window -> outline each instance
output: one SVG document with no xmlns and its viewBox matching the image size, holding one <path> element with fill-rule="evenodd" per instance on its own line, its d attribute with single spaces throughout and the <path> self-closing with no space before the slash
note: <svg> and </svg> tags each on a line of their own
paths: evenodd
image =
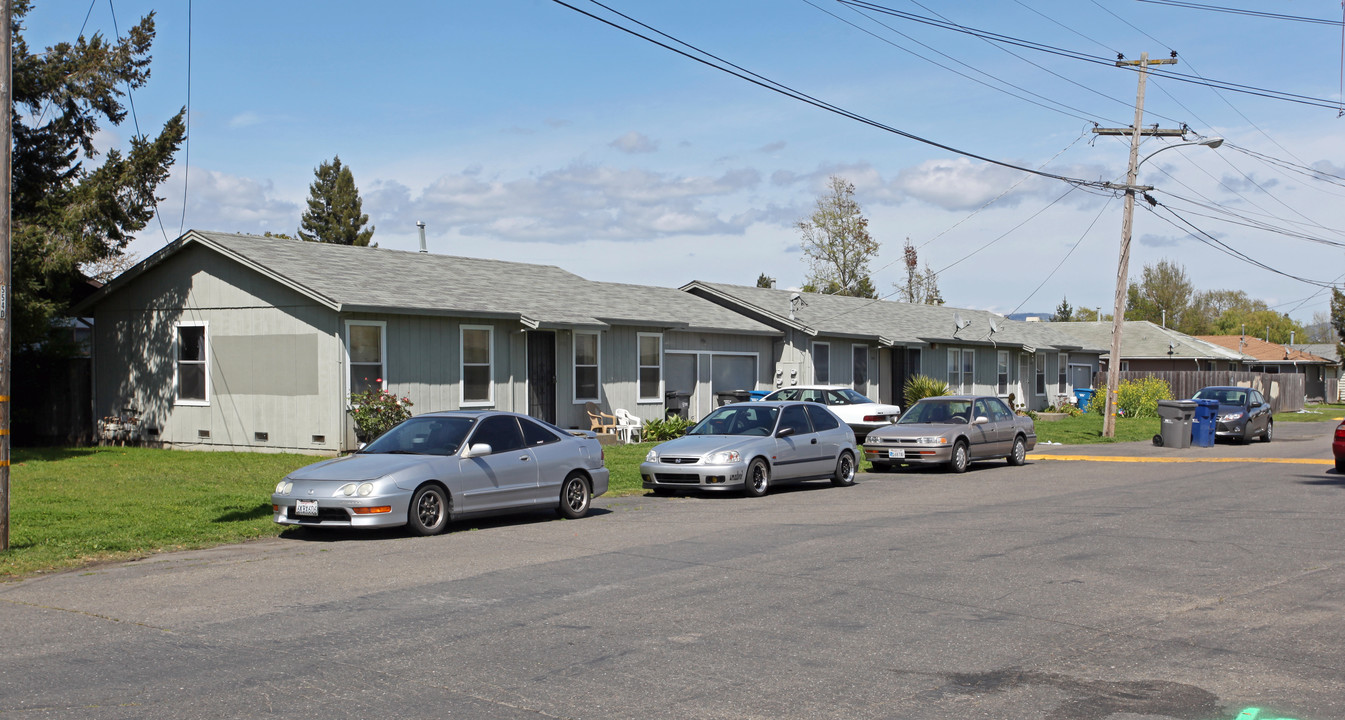
<svg viewBox="0 0 1345 720">
<path fill-rule="evenodd" d="M 816 431 L 822 431 L 834 429 L 839 427 L 839 422 L 833 414 L 822 407 L 815 404 L 806 405 L 806 412 L 813 426 Z"/>
<path fill-rule="evenodd" d="M 1010 355 L 1008 351 L 998 351 L 997 356 L 997 394 L 1002 395 L 1006 395 L 1008 391 L 1010 360 Z"/>
<path fill-rule="evenodd" d="M 1035 355 L 1035 394 L 1043 397 L 1046 393 L 1046 358 L 1045 354 L 1040 352 Z"/>
<path fill-rule="evenodd" d="M 385 354 L 384 335 L 385 323 L 374 322 L 348 321 L 346 326 L 347 332 L 347 348 L 349 375 L 348 382 L 350 393 L 361 393 L 371 389 L 383 389 L 385 385 L 385 371 L 384 360 Z"/>
<path fill-rule="evenodd" d="M 1057 355 L 1058 365 L 1058 393 L 1064 395 L 1067 391 L 1067 381 L 1068 353 L 1060 353 Z"/>
<path fill-rule="evenodd" d="M 189 405 L 208 405 L 208 361 L 206 323 L 182 323 L 175 326 L 176 362 L 176 404 Z"/>
<path fill-rule="evenodd" d="M 795 435 L 811 434 L 812 429 L 806 413 L 804 405 L 791 405 L 785 407 L 781 413 L 780 423 L 777 432 L 786 428 L 792 428 Z"/>
<path fill-rule="evenodd" d="M 554 442 L 558 442 L 561 439 L 553 432 L 537 422 L 527 418 L 517 418 L 522 428 L 525 443 L 529 446 L 536 446 L 549 444 Z"/>
<path fill-rule="evenodd" d="M 461 366 L 460 401 L 462 406 L 484 406 L 493 404 L 493 328 L 488 326 L 476 326 L 462 325 L 460 332 Z"/>
<path fill-rule="evenodd" d="M 574 332 L 574 399 L 575 403 L 600 400 L 600 357 L 599 338 L 598 333 Z"/>
<path fill-rule="evenodd" d="M 959 393 L 969 393 L 974 391 L 974 350 L 967 349 L 949 348 L 948 353 L 948 382 L 950 390 Z"/>
<path fill-rule="evenodd" d="M 492 454 L 524 448 L 526 445 L 517 420 L 513 416 L 505 415 L 496 415 L 482 420 L 470 441 L 469 446 L 483 443 L 491 446 Z"/>
<path fill-rule="evenodd" d="M 828 343 L 813 343 L 813 382 L 816 384 L 830 384 L 829 371 L 830 360 Z"/>
<path fill-rule="evenodd" d="M 663 402 L 661 358 L 662 360 L 662 336 L 657 334 L 639 333 L 638 338 L 639 355 L 638 362 L 638 402 Z"/>
<path fill-rule="evenodd" d="M 852 377 L 852 385 L 857 392 L 868 393 L 868 371 L 869 349 L 867 345 L 852 345 L 852 362 L 853 366 Z"/>
</svg>

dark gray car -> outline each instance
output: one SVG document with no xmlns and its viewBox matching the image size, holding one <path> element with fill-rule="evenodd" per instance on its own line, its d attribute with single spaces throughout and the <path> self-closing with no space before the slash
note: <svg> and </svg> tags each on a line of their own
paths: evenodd
<svg viewBox="0 0 1345 720">
<path fill-rule="evenodd" d="M 353 455 L 309 465 L 291 473 L 277 485 L 272 496 L 274 523 L 312 527 L 370 528 L 406 525 L 415 534 L 430 535 L 442 532 L 452 519 L 550 507 L 566 518 L 579 518 L 588 512 L 592 497 L 606 493 L 609 477 L 600 443 L 592 431 L 567 431 L 521 414 L 491 411 L 454 411 L 422 414 L 402 422 Z"/>
<path fill-rule="evenodd" d="M 1253 388 L 1233 386 L 1211 386 L 1200 389 L 1192 399 L 1216 400 L 1219 404 L 1215 436 L 1245 443 L 1258 436 L 1264 442 L 1270 442 L 1273 437 L 1273 415 L 1270 405 L 1260 391 Z"/>
<path fill-rule="evenodd" d="M 744 491 L 748 496 L 762 496 L 775 484 L 829 478 L 836 485 L 846 486 L 854 483 L 857 453 L 852 430 L 826 407 L 817 403 L 760 401 L 726 405 L 713 411 L 684 436 L 653 447 L 640 467 L 643 487 L 660 494 L 678 490 Z"/>
<path fill-rule="evenodd" d="M 1004 458 L 1012 465 L 1023 465 L 1027 453 L 1035 446 L 1036 436 L 1032 418 L 1015 415 L 1001 399 L 991 396 L 939 396 L 920 399 L 895 423 L 871 432 L 864 442 L 865 456 L 877 471 L 889 471 L 904 465 L 945 465 L 953 472 L 964 472 L 971 461 L 994 458 Z"/>
</svg>

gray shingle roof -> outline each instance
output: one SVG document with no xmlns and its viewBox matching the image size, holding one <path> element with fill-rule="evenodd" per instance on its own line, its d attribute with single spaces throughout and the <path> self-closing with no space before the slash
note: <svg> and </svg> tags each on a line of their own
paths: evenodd
<svg viewBox="0 0 1345 720">
<path fill-rule="evenodd" d="M 796 308 L 793 321 L 789 321 L 792 291 L 696 281 L 684 286 L 683 290 L 748 310 L 756 310 L 766 321 L 782 326 L 793 326 L 811 333 L 874 339 L 884 344 L 931 343 L 991 344 L 1039 349 L 1100 351 L 1106 346 L 1081 341 L 1044 323 L 1014 321 L 986 311 L 801 292 L 802 305 Z M 959 317 L 968 324 L 960 330 L 956 328 L 955 317 Z M 998 331 L 991 333 L 992 321 Z"/>
<path fill-rule="evenodd" d="M 530 327 L 603 326 L 613 323 L 680 329 L 778 335 L 776 330 L 677 290 L 594 282 L 554 266 L 393 250 L 214 232 L 191 231 L 106 286 L 91 302 L 115 290 L 164 258 L 194 244 L 204 245 L 340 312 L 449 315 L 516 319 Z"/>
<path fill-rule="evenodd" d="M 1247 358 L 1240 353 L 1146 321 L 1125 321 L 1123 325 L 1121 359 L 1157 359 L 1178 358 L 1240 362 Z M 1104 348 L 1104 355 L 1110 356 L 1113 322 L 1082 322 L 1052 323 L 1059 331 L 1078 338 L 1080 342 L 1084 342 Z M 1172 351 L 1169 356 L 1170 344 Z"/>
</svg>

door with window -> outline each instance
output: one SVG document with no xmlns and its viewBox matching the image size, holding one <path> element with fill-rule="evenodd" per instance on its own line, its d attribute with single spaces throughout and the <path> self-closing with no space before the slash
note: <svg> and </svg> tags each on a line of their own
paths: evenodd
<svg viewBox="0 0 1345 720">
<path fill-rule="evenodd" d="M 454 498 L 455 508 L 465 512 L 493 510 L 537 502 L 539 498 L 539 476 L 534 452 L 528 447 L 517 419 L 510 415 L 490 415 L 481 420 L 468 440 L 467 447 L 482 444 L 490 445 L 491 451 L 488 455 L 460 459 L 460 477 L 466 488 L 460 496 Z"/>
<path fill-rule="evenodd" d="M 792 432 L 785 436 L 776 438 L 775 457 L 773 461 L 773 474 L 780 478 L 792 478 L 816 476 L 830 471 L 827 460 L 823 455 L 823 449 L 807 415 L 805 404 L 787 405 L 782 409 L 776 433 L 788 427 Z"/>
</svg>

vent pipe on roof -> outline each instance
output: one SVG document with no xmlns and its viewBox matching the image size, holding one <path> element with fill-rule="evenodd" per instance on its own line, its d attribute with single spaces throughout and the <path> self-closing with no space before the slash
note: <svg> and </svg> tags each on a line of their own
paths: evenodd
<svg viewBox="0 0 1345 720">
<path fill-rule="evenodd" d="M 416 224 L 419 229 L 420 248 L 419 252 L 423 253 L 427 253 L 426 238 L 425 231 L 426 223 L 418 220 Z"/>
</svg>

